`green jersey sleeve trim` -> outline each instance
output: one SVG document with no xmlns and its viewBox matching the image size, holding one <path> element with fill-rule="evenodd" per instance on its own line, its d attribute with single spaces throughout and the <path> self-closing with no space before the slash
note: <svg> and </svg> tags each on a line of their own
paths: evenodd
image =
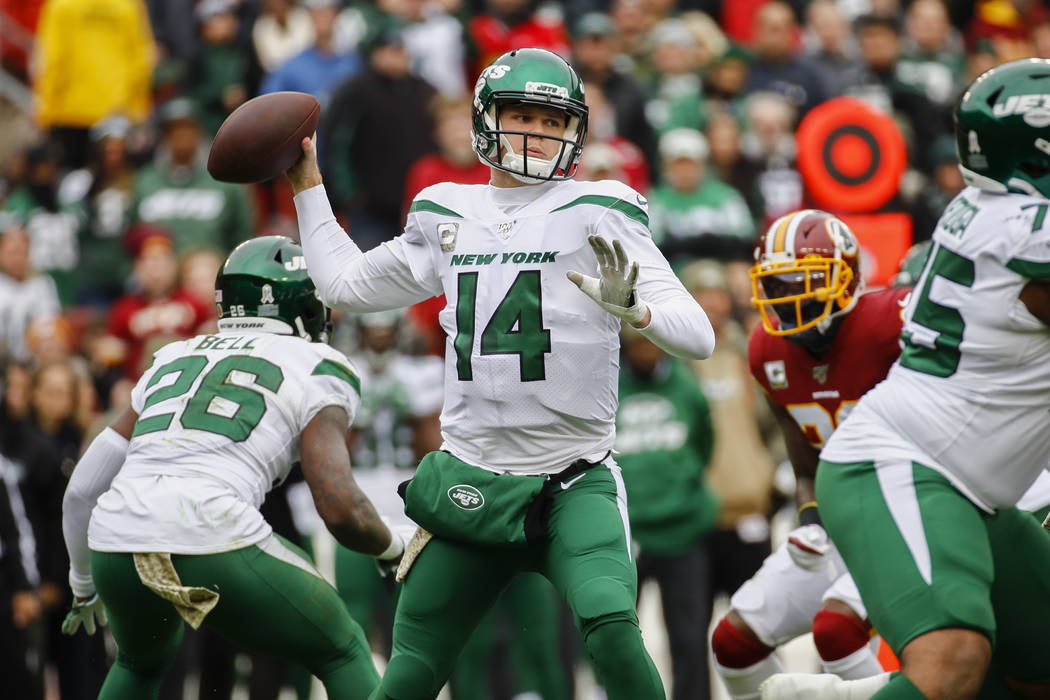
<svg viewBox="0 0 1050 700">
<path fill-rule="evenodd" d="M 1007 262 L 1006 266 L 1011 270 L 1018 274 L 1032 279 L 1045 280 L 1050 280 L 1050 262 L 1039 262 L 1013 258 Z"/>
<path fill-rule="evenodd" d="M 597 195 L 586 195 L 553 210 L 552 213 L 570 208 L 574 206 L 585 204 L 591 204 L 616 210 L 637 221 L 648 228 L 649 224 L 649 218 L 646 212 L 641 208 L 616 197 Z"/>
<path fill-rule="evenodd" d="M 312 376 L 321 375 L 333 376 L 346 382 L 353 388 L 356 393 L 360 394 L 361 386 L 360 380 L 350 369 L 343 365 L 333 361 L 326 359 L 318 363 L 311 374 Z"/>
<path fill-rule="evenodd" d="M 443 215 L 453 216 L 459 218 L 464 218 L 461 214 L 429 200 L 414 200 L 410 207 L 409 213 L 420 212 L 425 211 Z"/>
</svg>

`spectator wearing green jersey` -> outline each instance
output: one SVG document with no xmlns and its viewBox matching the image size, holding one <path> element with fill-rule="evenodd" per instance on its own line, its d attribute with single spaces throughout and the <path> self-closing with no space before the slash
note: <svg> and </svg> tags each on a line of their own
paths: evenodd
<svg viewBox="0 0 1050 700">
<path fill-rule="evenodd" d="M 678 127 L 661 136 L 659 149 L 663 170 L 663 184 L 650 191 L 651 227 L 654 241 L 672 264 L 700 257 L 723 259 L 744 259 L 749 257 L 754 240 L 754 223 L 746 202 L 739 191 L 708 173 L 706 163 L 709 151 L 706 140 L 698 130 Z"/>
<path fill-rule="evenodd" d="M 251 236 L 253 227 L 250 202 L 244 186 L 228 183 L 218 182 L 209 175 L 205 167 L 208 147 L 199 123 L 197 105 L 187 98 L 175 98 L 161 108 L 162 138 L 154 161 L 137 174 L 133 187 L 132 220 L 159 225 L 170 231 L 177 255 L 181 257 L 191 250 L 204 247 L 217 249 L 226 254 L 239 243 Z"/>
<path fill-rule="evenodd" d="M 628 494 L 628 510 L 640 584 L 652 577 L 659 585 L 672 659 L 672 689 L 669 697 L 676 700 L 709 698 L 707 632 L 710 620 L 710 558 L 707 537 L 714 527 L 719 507 L 716 495 L 706 486 L 704 476 L 713 448 L 713 431 L 708 402 L 689 369 L 634 330 L 626 327 L 621 334 L 622 357 L 615 447 Z"/>
</svg>

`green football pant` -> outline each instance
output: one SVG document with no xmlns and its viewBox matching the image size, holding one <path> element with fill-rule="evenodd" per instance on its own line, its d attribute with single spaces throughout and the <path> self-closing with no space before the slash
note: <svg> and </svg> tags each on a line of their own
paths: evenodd
<svg viewBox="0 0 1050 700">
<path fill-rule="evenodd" d="M 511 636 L 509 642 L 513 694 L 518 695 L 531 692 L 546 700 L 569 700 L 570 692 L 567 672 L 560 653 L 559 624 L 560 603 L 550 583 L 536 573 L 524 573 L 513 578 L 490 612 L 475 629 L 461 653 L 450 680 L 454 700 L 482 700 L 490 696 L 490 662 L 499 620 L 505 618 L 511 623 Z"/>
<path fill-rule="evenodd" d="M 350 617 L 334 589 L 312 568 L 305 555 L 291 544 L 274 537 L 254 546 L 212 555 L 172 555 L 172 561 L 183 585 L 206 587 L 221 594 L 218 603 L 203 623 L 241 648 L 299 662 L 322 681 L 331 699 L 359 700 L 366 698 L 379 681 L 363 631 Z M 104 603 L 119 652 L 100 693 L 102 700 L 156 698 L 166 673 L 180 646 L 184 623 L 171 604 L 146 588 L 140 581 L 131 554 L 92 552 L 91 565 L 97 590 Z"/>
<path fill-rule="evenodd" d="M 630 553 L 625 491 L 619 469 L 609 460 L 554 490 L 547 541 L 531 545 L 498 547 L 474 545 L 433 538 L 422 551 L 405 580 L 395 613 L 393 653 L 380 687 L 373 693 L 372 700 L 431 700 L 439 693 L 468 637 L 513 576 L 526 570 L 543 574 L 569 604 L 589 654 L 611 700 L 663 700 L 665 696 L 658 673 L 642 643 L 635 610 L 637 579 Z"/>
<path fill-rule="evenodd" d="M 527 573 L 515 577 L 501 595 L 494 608 L 477 627 L 462 651 L 449 680 L 456 700 L 482 700 L 490 695 L 490 662 L 497 620 L 501 616 L 507 618 L 512 626 L 512 635 L 509 642 L 514 694 L 533 692 L 546 700 L 568 700 L 570 686 L 559 648 L 559 619 L 560 603 L 550 583 L 537 574 Z M 374 559 L 337 545 L 335 559 L 335 583 L 340 596 L 354 619 L 370 634 L 377 619 L 385 615 L 384 607 L 389 605 L 389 599 L 376 572 Z"/>
<path fill-rule="evenodd" d="M 372 557 L 348 549 L 336 543 L 334 564 L 335 584 L 339 595 L 351 616 L 365 631 L 370 640 L 380 648 L 389 644 L 389 628 L 393 605 L 376 568 L 376 560 Z M 376 637 L 381 630 L 382 634 Z"/>
<path fill-rule="evenodd" d="M 1050 638 L 1044 629 L 1050 617 L 1050 539 L 1031 514 L 1008 507 L 990 515 L 977 508 L 936 471 L 920 464 L 901 460 L 841 464 L 821 461 L 816 484 L 822 519 L 857 584 L 874 626 L 897 654 L 914 638 L 935 629 L 962 628 L 983 632 L 993 642 L 994 664 L 1005 676 L 1026 682 L 1050 682 Z"/>
</svg>

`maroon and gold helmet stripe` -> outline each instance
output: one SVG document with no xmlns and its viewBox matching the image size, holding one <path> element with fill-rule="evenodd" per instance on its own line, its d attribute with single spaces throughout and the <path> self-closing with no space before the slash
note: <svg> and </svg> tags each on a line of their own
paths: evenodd
<svg viewBox="0 0 1050 700">
<path fill-rule="evenodd" d="M 795 240 L 795 235 L 800 225 L 808 215 L 822 213 L 812 209 L 803 209 L 786 215 L 775 221 L 771 226 L 766 238 L 763 254 L 770 255 L 775 253 L 794 252 Z"/>
</svg>

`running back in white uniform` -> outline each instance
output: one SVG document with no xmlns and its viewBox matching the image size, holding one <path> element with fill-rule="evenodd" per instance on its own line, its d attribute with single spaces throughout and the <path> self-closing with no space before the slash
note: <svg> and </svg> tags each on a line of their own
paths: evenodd
<svg viewBox="0 0 1050 700">
<path fill-rule="evenodd" d="M 172 343 L 160 349 L 132 392 L 132 408 L 139 414 L 124 465 L 93 511 L 88 533 L 91 550 L 107 552 L 157 551 L 186 554 L 206 554 L 246 547 L 265 539 L 272 531 L 258 511 L 267 491 L 284 480 L 299 455 L 300 433 L 324 406 L 342 406 L 351 422 L 360 402 L 358 375 L 346 357 L 330 346 L 294 337 L 263 333 L 219 333 Z"/>
<path fill-rule="evenodd" d="M 934 234 L 934 246 L 905 315 L 904 350 L 885 381 L 868 393 L 821 453 L 822 460 L 845 463 L 876 459 L 911 459 L 937 469 L 976 504 L 987 511 L 1014 505 L 1050 460 L 1050 332 L 1017 298 L 1028 280 L 1050 280 L 1050 202 L 1043 198 L 1012 194 L 997 194 L 968 186 L 948 207 Z"/>
</svg>

